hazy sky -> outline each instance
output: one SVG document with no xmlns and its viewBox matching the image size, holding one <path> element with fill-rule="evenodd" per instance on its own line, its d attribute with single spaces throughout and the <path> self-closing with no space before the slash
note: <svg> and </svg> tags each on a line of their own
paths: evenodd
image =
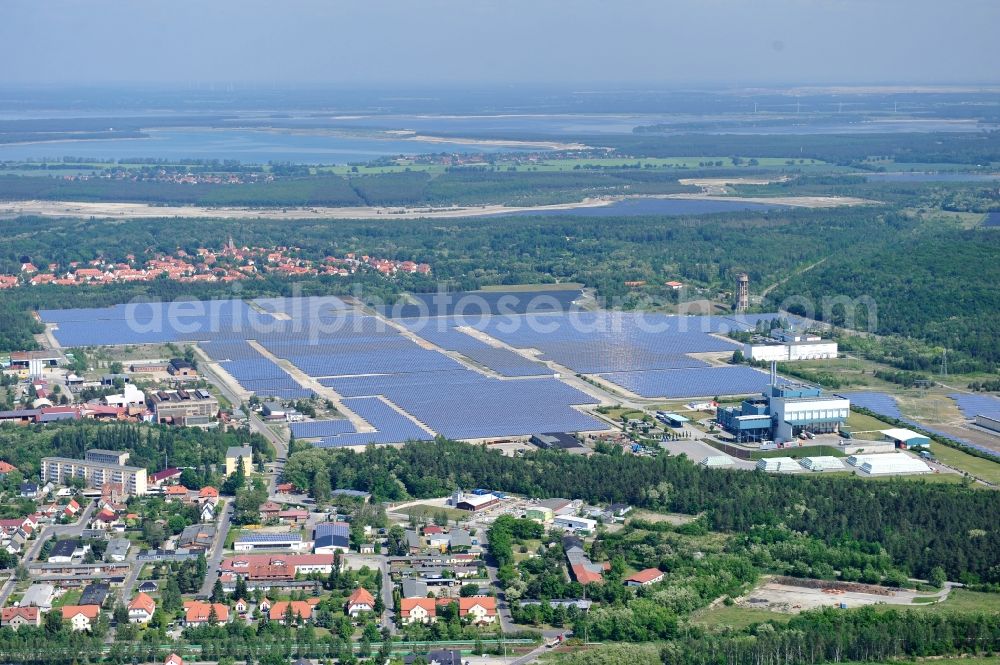
<svg viewBox="0 0 1000 665">
<path fill-rule="evenodd" d="M 1000 0 L 202 0 L 0 0 L 1 83 L 181 83 L 226 82 L 438 85 L 510 83 L 744 85 L 775 83 L 959 83 L 998 82 Z"/>
</svg>

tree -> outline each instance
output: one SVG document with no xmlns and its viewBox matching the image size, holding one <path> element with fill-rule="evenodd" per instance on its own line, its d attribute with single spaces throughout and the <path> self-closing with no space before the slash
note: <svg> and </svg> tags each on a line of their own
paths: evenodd
<svg viewBox="0 0 1000 665">
<path fill-rule="evenodd" d="M 116 624 L 120 626 L 129 623 L 129 613 L 127 608 L 122 603 L 117 603 L 114 608 L 112 616 Z"/>
<path fill-rule="evenodd" d="M 248 596 L 248 588 L 244 577 L 240 574 L 237 578 L 232 597 L 233 601 L 246 600 Z"/>
<path fill-rule="evenodd" d="M 63 622 L 62 613 L 59 611 L 50 611 L 45 615 L 44 626 L 45 632 L 49 635 L 54 635 L 60 633 L 63 628 Z"/>
<path fill-rule="evenodd" d="M 225 594 L 221 580 L 217 578 L 213 586 L 210 598 L 211 603 L 221 603 L 225 598 Z"/>
<path fill-rule="evenodd" d="M 940 566 L 936 566 L 929 572 L 928 579 L 929 583 L 936 587 L 940 588 L 943 587 L 947 579 L 944 569 Z"/>
<path fill-rule="evenodd" d="M 325 503 L 329 501 L 332 493 L 332 489 L 329 475 L 325 468 L 317 470 L 313 480 L 311 490 L 311 495 L 317 503 Z"/>
</svg>

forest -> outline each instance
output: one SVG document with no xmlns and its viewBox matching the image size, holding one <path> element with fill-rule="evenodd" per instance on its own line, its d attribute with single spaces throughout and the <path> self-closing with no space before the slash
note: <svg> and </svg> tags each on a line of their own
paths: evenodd
<svg viewBox="0 0 1000 665">
<path fill-rule="evenodd" d="M 842 294 L 854 298 L 868 297 L 878 305 L 872 329 L 880 334 L 920 338 L 934 345 L 958 350 L 981 363 L 980 369 L 987 369 L 1000 363 L 1000 317 L 983 314 L 1000 311 L 1000 294 L 994 286 L 1000 282 L 1000 234 L 984 230 L 967 230 L 943 228 L 900 239 L 897 243 L 882 245 L 875 243 L 831 256 L 822 266 L 791 278 L 771 294 L 771 302 L 802 295 L 817 303 L 830 294 Z M 850 316 L 855 316 L 855 327 L 869 329 L 869 309 L 860 306 L 854 313 L 839 308 L 813 314 L 840 325 Z M 929 370 L 931 358 L 926 365 L 906 367 L 915 370 Z M 801 306 L 791 305 L 789 311 L 802 314 Z"/>
<path fill-rule="evenodd" d="M 486 204 L 524 205 L 579 201 L 585 196 L 633 194 L 664 194 L 697 191 L 694 187 L 679 185 L 676 173 L 625 170 L 608 173 L 596 171 L 548 172 L 495 170 L 491 168 L 455 168 L 438 175 L 415 171 L 411 172 L 341 176 L 332 174 L 287 176 L 279 175 L 273 181 L 235 184 L 202 182 L 191 184 L 165 181 L 96 177 L 72 180 L 61 177 L 0 175 L 0 200 L 45 200 L 141 202 L 159 204 L 192 204 L 209 206 L 370 206 L 419 205 L 432 206 Z"/>
<path fill-rule="evenodd" d="M 484 487 L 536 497 L 572 497 L 602 504 L 616 502 L 688 514 L 706 513 L 710 528 L 723 532 L 750 533 L 756 527 L 782 525 L 805 532 L 831 547 L 845 540 L 876 544 L 885 549 L 896 566 L 911 575 L 926 578 L 936 566 L 942 568 L 949 578 L 976 584 L 1000 585 L 1000 536 L 995 527 L 1000 521 L 1000 501 L 994 492 L 908 479 L 885 482 L 868 482 L 855 478 L 786 476 L 706 469 L 682 457 L 662 456 L 653 459 L 629 456 L 597 455 L 590 459 L 542 450 L 516 459 L 483 448 L 440 439 L 433 442 L 411 443 L 399 449 L 370 447 L 363 452 L 308 450 L 293 453 L 285 470 L 290 481 L 303 488 L 311 488 L 317 474 L 329 475 L 331 487 L 365 490 L 382 500 L 444 496 L 461 487 Z"/>
</svg>

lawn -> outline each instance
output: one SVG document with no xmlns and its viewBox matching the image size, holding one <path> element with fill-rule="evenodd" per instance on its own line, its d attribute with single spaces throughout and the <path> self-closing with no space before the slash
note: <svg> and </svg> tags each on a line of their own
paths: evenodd
<svg viewBox="0 0 1000 665">
<path fill-rule="evenodd" d="M 72 589 L 67 591 L 62 595 L 54 600 L 52 604 L 54 609 L 58 607 L 77 605 L 82 595 L 82 590 L 76 589 Z"/>
<path fill-rule="evenodd" d="M 1000 463 L 981 458 L 947 446 L 936 444 L 931 449 L 935 457 L 943 463 L 965 472 L 977 478 L 996 484 L 1000 484 Z"/>
<path fill-rule="evenodd" d="M 447 515 L 448 519 L 457 522 L 468 518 L 471 514 L 466 511 L 445 507 L 440 507 L 424 504 L 417 504 L 393 511 L 413 517 L 419 520 L 431 520 L 437 515 L 443 513 Z"/>
<path fill-rule="evenodd" d="M 926 611 L 933 611 L 937 612 L 946 611 L 977 612 L 1000 612 L 1000 593 L 989 593 L 969 591 L 964 589 L 953 589 L 946 600 L 940 603 L 919 603 L 912 605 Z"/>
<path fill-rule="evenodd" d="M 692 616 L 692 623 L 712 628 L 726 626 L 736 629 L 742 629 L 752 624 L 770 621 L 785 623 L 795 615 L 762 610 L 721 604 L 715 607 L 698 612 Z"/>
<path fill-rule="evenodd" d="M 852 411 L 849 416 L 847 424 L 851 429 L 852 433 L 868 432 L 882 430 L 891 428 L 892 426 L 874 417 L 864 414 Z"/>
</svg>

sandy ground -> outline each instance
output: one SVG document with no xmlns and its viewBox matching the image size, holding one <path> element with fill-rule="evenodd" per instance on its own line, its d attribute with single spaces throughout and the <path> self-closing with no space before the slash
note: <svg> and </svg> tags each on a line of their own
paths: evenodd
<svg viewBox="0 0 1000 665">
<path fill-rule="evenodd" d="M 920 595 L 911 590 L 899 589 L 892 590 L 889 595 L 883 595 L 848 591 L 841 593 L 824 593 L 823 590 L 779 584 L 771 582 L 752 590 L 747 596 L 736 600 L 739 606 L 775 611 L 792 612 L 831 606 L 836 607 L 843 603 L 852 608 L 881 603 L 896 605 L 913 605 L 913 599 Z"/>
<path fill-rule="evenodd" d="M 587 198 L 581 201 L 561 204 L 515 207 L 498 205 L 406 208 L 402 207 L 279 207 L 269 208 L 181 205 L 159 206 L 141 203 L 46 201 L 37 200 L 0 203 L 0 218 L 30 215 L 46 217 L 105 218 L 137 219 L 144 218 L 268 219 L 277 220 L 325 219 L 382 219 L 459 218 L 508 214 L 518 212 L 562 210 L 607 206 L 623 198 Z M 691 193 L 647 198 L 703 199 L 776 204 L 800 207 L 825 208 L 873 203 L 867 200 L 845 197 L 777 197 L 759 198 L 714 196 L 703 193 Z"/>
</svg>

